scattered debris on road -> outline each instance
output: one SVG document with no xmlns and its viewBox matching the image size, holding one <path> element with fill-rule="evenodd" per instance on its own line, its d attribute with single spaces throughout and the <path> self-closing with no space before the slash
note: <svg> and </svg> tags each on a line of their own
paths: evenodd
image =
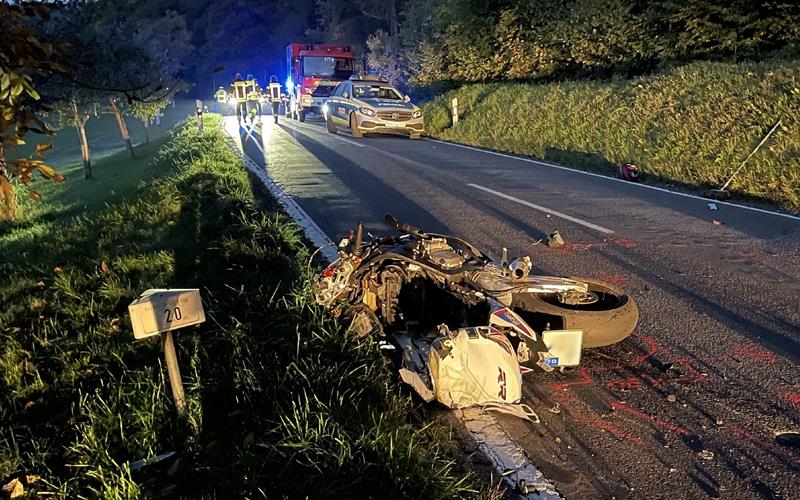
<svg viewBox="0 0 800 500">
<path fill-rule="evenodd" d="M 698 453 L 699 458 L 700 458 L 704 460 L 711 460 L 715 457 L 713 452 L 709 450 L 704 449 Z"/>
<path fill-rule="evenodd" d="M 560 231 L 556 231 L 548 236 L 547 246 L 551 248 L 559 248 L 563 247 L 565 243 L 562 237 L 559 232 Z"/>
</svg>

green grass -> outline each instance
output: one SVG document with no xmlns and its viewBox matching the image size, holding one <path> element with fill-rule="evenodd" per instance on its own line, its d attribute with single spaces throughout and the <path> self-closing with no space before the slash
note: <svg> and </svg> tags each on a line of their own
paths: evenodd
<svg viewBox="0 0 800 500">
<path fill-rule="evenodd" d="M 59 168 L 59 173 L 67 177 L 67 181 L 57 184 L 42 180 L 35 182 L 30 189 L 20 186 L 17 190 L 18 218 L 12 222 L 0 222 L 0 251 L 11 251 L 13 246 L 23 241 L 32 241 L 45 235 L 79 215 L 89 215 L 104 208 L 108 204 L 131 198 L 135 195 L 141 182 L 164 176 L 172 172 L 169 168 L 158 168 L 151 162 L 152 156 L 166 143 L 166 136 L 135 147 L 135 158 L 131 158 L 126 151 L 120 151 L 93 162 L 93 179 L 83 180 L 83 166 L 78 163 Z M 42 200 L 34 201 L 30 197 L 31 188 L 42 195 Z"/>
<path fill-rule="evenodd" d="M 580 81 L 545 84 L 482 84 L 466 86 L 442 95 L 424 107 L 428 134 L 442 139 L 556 161 L 568 165 L 612 174 L 620 162 L 636 163 L 647 179 L 699 188 L 720 187 L 775 123 L 781 118 L 783 126 L 751 160 L 728 188 L 736 195 L 767 201 L 793 211 L 800 210 L 800 68 L 797 60 L 758 63 L 721 63 L 699 62 L 634 79 L 605 82 Z M 465 115 L 456 127 L 450 125 L 448 105 L 455 96 Z"/>
<path fill-rule="evenodd" d="M 46 158 L 55 167 L 64 167 L 81 162 L 80 144 L 77 131 L 71 126 L 56 131 L 56 135 L 48 137 L 31 134 L 26 135 L 27 144 L 9 152 L 9 158 L 30 155 L 38 142 L 51 142 L 54 148 L 48 152 Z M 86 125 L 86 130 L 93 162 L 124 149 L 118 125 L 113 115 L 107 114 L 100 114 L 90 117 Z M 149 134 L 151 140 L 163 138 L 172 127 L 194 114 L 195 105 L 194 100 L 178 99 L 174 106 L 168 105 L 164 110 L 160 126 L 150 125 Z M 142 121 L 133 116 L 126 115 L 125 120 L 133 145 L 145 144 L 145 131 Z M 55 126 L 55 119 L 50 120 L 45 116 L 45 120 L 52 122 L 50 126 Z"/>
<path fill-rule="evenodd" d="M 10 237 L 0 253 L 0 484 L 26 473 L 42 477 L 29 488 L 57 498 L 228 497 L 461 498 L 474 495 L 470 477 L 455 467 L 446 431 L 426 424 L 410 399 L 400 394 L 375 345 L 354 339 L 310 298 L 304 271 L 307 254 L 297 227 L 261 199 L 238 158 L 226 145 L 216 117 L 211 116 L 202 135 L 190 123 L 170 137 L 141 173 L 164 172 L 169 175 L 141 184 L 133 195 L 128 185 L 105 199 L 109 206 L 73 219 L 65 219 L 34 240 Z M 200 287 L 208 322 L 175 334 L 188 403 L 186 420 L 176 418 L 157 340 L 133 342 L 126 305 L 145 288 Z M 178 459 L 132 472 L 129 462 L 176 450 Z M 43 203 L 67 203 L 56 196 Z M 68 199 L 87 200 L 79 192 Z"/>
</svg>

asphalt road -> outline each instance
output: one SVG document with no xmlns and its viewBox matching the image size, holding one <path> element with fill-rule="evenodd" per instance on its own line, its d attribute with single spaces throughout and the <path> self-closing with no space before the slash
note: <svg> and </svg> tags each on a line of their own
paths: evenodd
<svg viewBox="0 0 800 500">
<path fill-rule="evenodd" d="M 422 229 L 459 235 L 498 256 L 504 245 L 512 256 L 530 254 L 538 273 L 597 277 L 623 285 L 636 300 L 642 317 L 636 334 L 617 345 L 585 352 L 581 368 L 569 373 L 533 376 L 526 381 L 525 399 L 541 417 L 542 423 L 533 426 L 508 416 L 501 421 L 567 498 L 800 498 L 800 448 L 776 441 L 777 432 L 800 430 L 800 219 L 718 203 L 709 208 L 709 201 L 506 156 L 429 140 L 413 141 L 398 137 L 352 139 L 344 133 L 328 135 L 321 123 L 301 123 L 282 119 L 280 126 L 265 121 L 263 131 L 243 132 L 245 151 L 336 241 L 362 220 L 372 233 L 388 230 L 381 220 L 385 211 Z M 557 229 L 568 244 L 557 251 L 535 242 Z"/>
</svg>

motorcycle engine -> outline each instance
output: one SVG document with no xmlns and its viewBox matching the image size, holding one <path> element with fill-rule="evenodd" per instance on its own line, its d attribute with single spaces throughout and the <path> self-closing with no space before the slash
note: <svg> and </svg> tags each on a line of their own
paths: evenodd
<svg viewBox="0 0 800 500">
<path fill-rule="evenodd" d="M 425 258 L 444 269 L 453 269 L 461 267 L 466 260 L 448 244 L 446 239 L 442 238 L 431 238 L 421 240 L 422 249 L 422 253 Z"/>
</svg>

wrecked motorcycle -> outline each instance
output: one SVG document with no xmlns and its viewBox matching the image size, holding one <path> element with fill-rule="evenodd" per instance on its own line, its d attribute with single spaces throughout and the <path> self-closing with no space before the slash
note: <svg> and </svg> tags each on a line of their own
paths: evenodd
<svg viewBox="0 0 800 500">
<path fill-rule="evenodd" d="M 403 234 L 364 239 L 361 224 L 352 240 L 343 239 L 338 248 L 339 259 L 325 269 L 316 289 L 316 302 L 351 320 L 351 328 L 359 335 L 376 334 L 389 344 L 401 336 L 418 338 L 441 330 L 441 324 L 452 330 L 469 327 L 486 327 L 504 334 L 513 348 L 522 371 L 537 369 L 546 371 L 579 365 L 582 348 L 604 346 L 619 342 L 632 333 L 638 321 L 638 310 L 633 299 L 617 286 L 591 278 L 565 278 L 531 274 L 533 264 L 528 256 L 506 263 L 505 255 L 499 264 L 470 243 L 457 237 L 425 232 L 386 214 L 386 223 Z"/>
</svg>

